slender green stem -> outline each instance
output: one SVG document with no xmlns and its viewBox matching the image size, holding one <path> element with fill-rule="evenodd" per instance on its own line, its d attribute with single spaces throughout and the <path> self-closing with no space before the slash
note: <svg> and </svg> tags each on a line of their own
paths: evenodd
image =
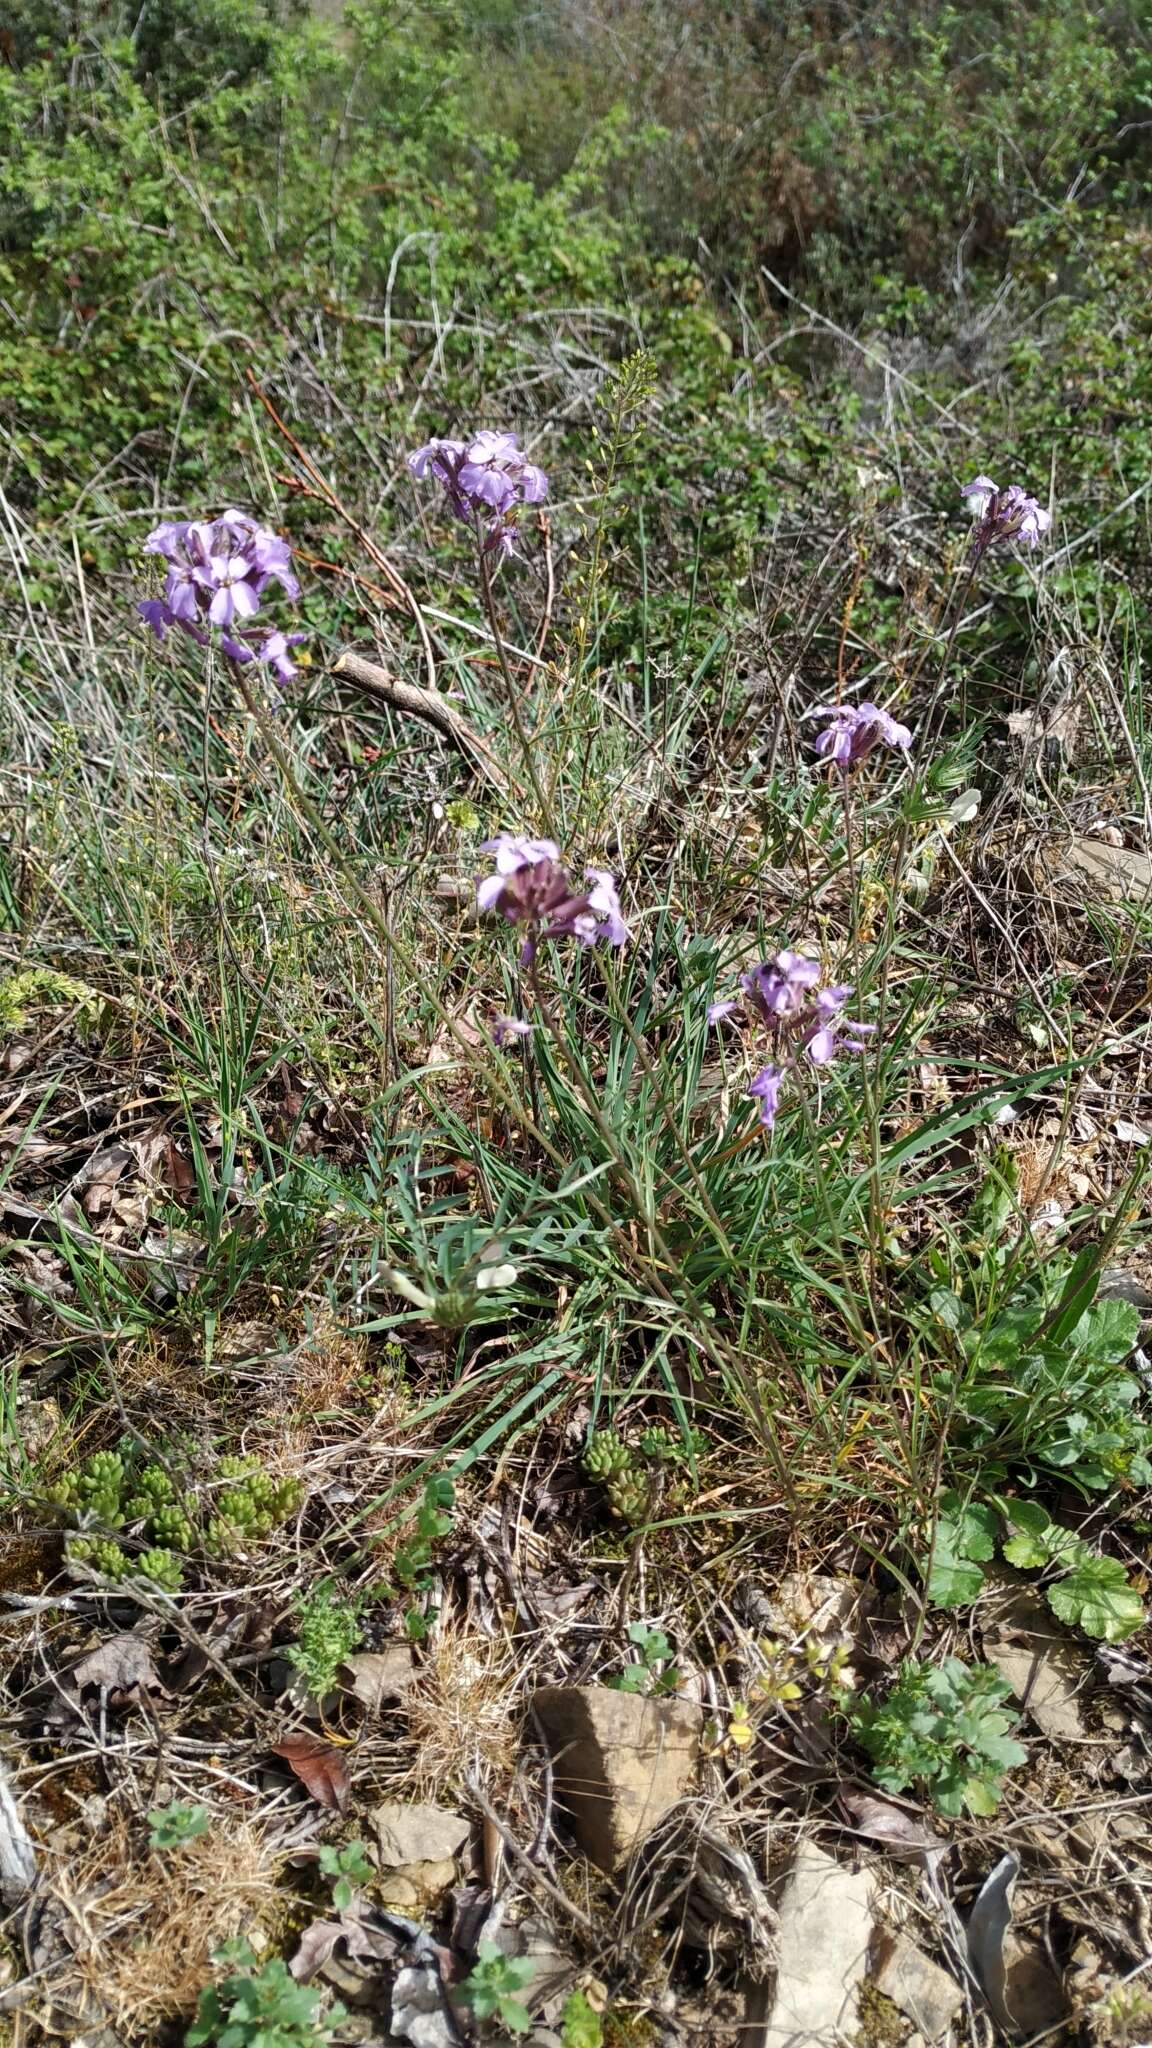
<svg viewBox="0 0 1152 2048">
<path fill-rule="evenodd" d="M 507 706 L 517 737 L 525 767 L 538 804 L 542 828 L 552 837 L 556 837 L 552 805 L 540 779 L 533 742 L 523 722 L 519 692 L 511 670 L 495 604 L 488 554 L 484 546 L 482 533 L 478 533 L 478 547 L 480 574 L 484 606 L 495 646 L 504 687 Z"/>
</svg>

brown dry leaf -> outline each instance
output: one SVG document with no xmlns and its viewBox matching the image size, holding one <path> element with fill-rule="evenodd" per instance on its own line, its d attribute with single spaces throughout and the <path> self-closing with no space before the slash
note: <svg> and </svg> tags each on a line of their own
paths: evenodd
<svg viewBox="0 0 1152 2048">
<path fill-rule="evenodd" d="M 378 1652 L 356 1654 L 346 1657 L 341 1668 L 347 1688 L 369 1713 L 379 1713 L 384 1704 L 403 1698 L 415 1681 L 417 1674 L 413 1652 L 406 1644 L 393 1644 Z"/>
<path fill-rule="evenodd" d="M 132 1149 L 139 1171 L 150 1187 L 168 1194 L 181 1195 L 195 1186 L 195 1175 L 189 1162 L 180 1151 L 171 1133 L 159 1124 L 133 1141 Z"/>
<path fill-rule="evenodd" d="M 153 1658 L 152 1646 L 140 1636 L 130 1632 L 111 1637 L 80 1660 L 67 1676 L 77 1693 L 95 1687 L 107 1695 L 112 1706 L 139 1704 L 144 1695 L 165 1700 L 171 1697 L 161 1682 Z"/>
<path fill-rule="evenodd" d="M 317 1920 L 303 1930 L 298 1946 L 288 1965 L 292 1978 L 307 1985 L 313 1979 L 316 1973 L 333 1955 L 337 1944 L 343 1938 L 344 1930 L 339 1920 Z"/>
<path fill-rule="evenodd" d="M 308 1983 L 332 1956 L 339 1941 L 345 1941 L 350 1960 L 361 1963 L 393 1960 L 404 1945 L 404 1939 L 361 1902 L 355 1902 L 335 1920 L 319 1920 L 304 1929 L 296 1952 L 289 1962 L 290 1973 L 299 1981 Z"/>
<path fill-rule="evenodd" d="M 338 1750 L 314 1736 L 301 1733 L 286 1737 L 273 1747 L 273 1753 L 286 1761 L 313 1798 L 324 1807 L 343 1814 L 347 1809 L 351 1793 L 351 1785 L 344 1758 Z"/>
<path fill-rule="evenodd" d="M 135 1164 L 133 1153 L 126 1145 L 113 1144 L 93 1154 L 75 1177 L 73 1190 L 80 1193 L 84 1212 L 90 1222 L 97 1224 L 107 1218 L 113 1207 L 116 1187 L 127 1168 Z"/>
<path fill-rule="evenodd" d="M 1039 704 L 1027 710 L 1008 713 L 1007 727 L 1010 734 L 1023 742 L 1026 751 L 1046 742 L 1056 744 L 1069 762 L 1074 761 L 1082 707 L 1076 697 L 1066 697 L 1062 702 L 1045 712 Z"/>
<path fill-rule="evenodd" d="M 932 1859 L 946 1855 L 949 1846 L 913 1814 L 878 1796 L 846 1786 L 839 1793 L 840 1804 L 857 1832 L 884 1845 L 897 1860 L 930 1864 Z"/>
</svg>

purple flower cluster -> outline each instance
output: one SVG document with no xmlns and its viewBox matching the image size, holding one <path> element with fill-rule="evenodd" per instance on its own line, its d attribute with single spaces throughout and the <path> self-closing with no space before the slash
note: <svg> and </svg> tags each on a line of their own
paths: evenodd
<svg viewBox="0 0 1152 2048">
<path fill-rule="evenodd" d="M 479 910 L 500 912 L 509 922 L 527 928 L 520 959 L 527 966 L 534 960 L 540 938 L 573 937 L 585 947 L 601 940 L 618 947 L 629 939 L 613 877 L 603 870 L 586 869 L 585 880 L 593 886 L 580 891 L 560 862 L 559 847 L 552 841 L 502 833 L 482 846 L 481 850 L 495 855 L 495 873 L 478 882 L 477 899 Z"/>
<path fill-rule="evenodd" d="M 525 458 L 515 434 L 482 430 L 470 440 L 435 438 L 408 456 L 408 467 L 419 481 L 430 473 L 444 488 L 454 513 L 470 525 L 478 519 L 486 525 L 485 550 L 515 555 L 515 509 L 519 503 L 538 504 L 548 495 L 548 481 L 544 472 Z"/>
<path fill-rule="evenodd" d="M 172 627 L 178 627 L 201 645 L 209 645 L 212 629 L 218 630 L 220 650 L 233 661 L 269 663 L 281 683 L 288 683 L 298 672 L 288 652 L 306 636 L 267 627 L 251 634 L 248 630 L 270 582 L 276 582 L 291 599 L 298 595 L 299 585 L 290 567 L 291 550 L 286 540 L 239 511 L 227 510 L 214 521 L 163 522 L 146 537 L 143 551 L 161 556 L 167 566 L 163 598 L 140 600 L 138 611 L 162 642 Z"/>
<path fill-rule="evenodd" d="M 1002 489 L 989 477 L 980 475 L 961 489 L 975 520 L 971 549 L 973 560 L 977 562 L 992 545 L 1017 542 L 1034 549 L 1052 526 L 1052 515 L 1018 485 L 1009 485 Z"/>
<path fill-rule="evenodd" d="M 747 1091 L 759 1101 L 761 1122 L 770 1130 L 775 1123 L 780 1089 L 787 1072 L 803 1054 L 817 1067 L 827 1066 L 840 1052 L 860 1050 L 862 1040 L 874 1027 L 843 1016 L 844 1006 L 852 992 L 851 984 L 820 987 L 821 971 L 816 961 L 786 948 L 741 977 L 741 995 L 711 1003 L 706 1016 L 712 1025 L 744 1008 L 770 1031 L 779 1060 L 762 1068 Z"/>
<path fill-rule="evenodd" d="M 912 741 L 911 730 L 870 701 L 848 706 L 824 706 L 805 715 L 827 718 L 831 721 L 815 742 L 816 752 L 845 772 L 867 757 L 879 743 L 895 750 L 907 751 Z"/>
</svg>

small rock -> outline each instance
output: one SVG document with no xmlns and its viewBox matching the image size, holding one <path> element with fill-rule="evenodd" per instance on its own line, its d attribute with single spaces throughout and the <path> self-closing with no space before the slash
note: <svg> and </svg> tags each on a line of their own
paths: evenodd
<svg viewBox="0 0 1152 2048">
<path fill-rule="evenodd" d="M 987 1619 L 982 1602 L 981 1617 L 986 1655 L 1039 1729 L 1050 1741 L 1083 1741 L 1088 1737 L 1077 1700 L 1089 1681 L 1090 1662 L 1070 1638 L 1053 1621 L 1044 1603 L 1027 1589 L 1007 1582 L 994 1588 L 988 1597 Z"/>
<path fill-rule="evenodd" d="M 683 1796 L 697 1764 L 703 1725 L 701 1708 L 676 1700 L 654 1700 L 600 1686 L 543 1688 L 534 1695 L 534 1704 L 555 1762 L 556 1791 L 572 1818 L 575 1834 L 585 1854 L 604 1871 L 613 1872 Z"/>
<path fill-rule="evenodd" d="M 412 1916 L 417 1916 L 439 1900 L 457 1878 L 456 1861 L 449 1859 L 429 1859 L 389 1869 L 381 1876 L 375 1888 L 375 1895 L 382 1905 Z"/>
<path fill-rule="evenodd" d="M 381 1903 L 403 1913 L 417 1915 L 441 1898 L 457 1876 L 455 1857 L 470 1836 L 471 1824 L 465 1817 L 431 1805 L 386 1802 L 373 1809 L 371 1820 L 378 1842 L 377 1860 L 382 1873 L 375 1892 Z"/>
<path fill-rule="evenodd" d="M 875 1944 L 873 1978 L 877 1988 L 910 2019 L 926 2042 L 932 2043 L 946 2032 L 963 2005 L 964 1992 L 947 1971 L 923 1954 L 915 1944 L 904 1935 L 880 1930 Z"/>
<path fill-rule="evenodd" d="M 1147 854 L 1131 849 L 1111 847 L 1084 835 L 1075 835 L 1058 850 L 1057 865 L 1066 871 L 1072 871 L 1079 880 L 1088 886 L 1097 901 L 1129 901 L 1147 897 L 1152 890 L 1152 861 Z"/>
<path fill-rule="evenodd" d="M 764 2033 L 765 2048 L 832 2048 L 856 2028 L 859 1989 L 866 1975 L 872 1928 L 871 1906 L 872 1884 L 867 1872 L 848 1870 L 811 1841 L 799 1843 L 779 1904 L 779 1962 L 769 2020 Z"/>
<path fill-rule="evenodd" d="M 1054 1969 L 1041 1941 L 1012 1929 L 1005 1937 L 1003 1953 L 1004 1970 L 1001 1999 L 1003 2009 L 1014 2028 L 1026 2039 L 1059 2027 L 1067 2015 L 1068 2007 L 1060 1977 Z"/>
<path fill-rule="evenodd" d="M 796 1572 L 782 1579 L 766 1606 L 767 1631 L 791 1644 L 798 1638 L 827 1655 L 849 1656 L 856 1648 L 860 1625 L 872 1604 L 873 1596 L 858 1580 L 841 1576 Z M 849 1686 L 858 1682 L 851 1663 L 841 1665 L 841 1678 Z"/>
<path fill-rule="evenodd" d="M 466 1817 L 432 1805 L 384 1802 L 373 1809 L 370 1819 L 379 1843 L 379 1861 L 383 1867 L 398 1868 L 433 1860 L 451 1860 L 466 1841 L 472 1826 Z"/>
<path fill-rule="evenodd" d="M 397 1973 L 392 1988 L 390 2038 L 397 2041 L 407 2041 L 415 2048 L 454 2048 L 455 2032 L 445 2011 L 436 1971 L 428 1965 L 402 1967 Z"/>
<path fill-rule="evenodd" d="M 50 1397 L 39 1400 L 30 1400 L 19 1404 L 16 1411 L 16 1429 L 26 1456 L 33 1461 L 46 1450 L 63 1427 L 61 1413 L 58 1402 Z"/>
<path fill-rule="evenodd" d="M 800 1634 L 813 1635 L 823 1646 L 851 1645 L 854 1625 L 864 1598 L 860 1583 L 854 1579 L 795 1571 L 782 1579 L 767 1604 L 764 1620 L 775 1632 L 790 1638 Z"/>
</svg>

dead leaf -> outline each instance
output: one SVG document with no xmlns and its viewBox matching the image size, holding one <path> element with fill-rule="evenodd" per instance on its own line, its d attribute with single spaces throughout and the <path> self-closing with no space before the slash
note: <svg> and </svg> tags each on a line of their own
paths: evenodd
<svg viewBox="0 0 1152 2048">
<path fill-rule="evenodd" d="M 969 1959 L 999 2023 L 1012 2026 L 1004 2005 L 1004 1944 L 1013 1921 L 1013 1893 L 1020 1866 L 1018 1857 L 1010 1852 L 1002 1857 L 987 1878 L 972 1907 L 967 1929 L 967 1942 Z"/>
<path fill-rule="evenodd" d="M 369 1713 L 379 1713 L 384 1705 L 403 1698 L 413 1685 L 417 1674 L 412 1649 L 404 1644 L 391 1644 L 381 1652 L 362 1653 L 348 1656 L 341 1667 L 347 1688 Z"/>
<path fill-rule="evenodd" d="M 846 1786 L 840 1791 L 839 1800 L 854 1829 L 867 1838 L 883 1844 L 894 1857 L 901 1861 L 914 1862 L 930 1867 L 932 1860 L 948 1853 L 948 1845 L 912 1813 L 878 1796 Z"/>
<path fill-rule="evenodd" d="M 313 1798 L 324 1807 L 342 1814 L 347 1811 L 351 1793 L 351 1785 L 345 1761 L 340 1751 L 316 1737 L 302 1733 L 288 1736 L 273 1747 L 273 1753 L 285 1760 Z"/>
<path fill-rule="evenodd" d="M 588 1580 L 576 1585 L 562 1586 L 554 1591 L 542 1585 L 532 1587 L 530 1596 L 532 1604 L 540 1616 L 554 1620 L 564 1620 L 584 1606 L 597 1590 L 595 1582 Z"/>
<path fill-rule="evenodd" d="M 134 1155 L 127 1146 L 114 1144 L 94 1153 L 73 1180 L 73 1190 L 82 1193 L 82 1207 L 89 1221 L 97 1224 L 108 1215 L 114 1203 L 116 1186 L 127 1168 L 134 1164 Z"/>
<path fill-rule="evenodd" d="M 364 1902 L 356 1901 L 336 1919 L 316 1921 L 303 1931 L 297 1951 L 289 1963 L 290 1973 L 299 1981 L 308 1983 L 333 1955 L 338 1942 L 345 1941 L 349 1958 L 354 1962 L 392 1961 L 407 1944 L 404 1935 L 389 1925 Z"/>
<path fill-rule="evenodd" d="M 1012 2038 L 1031 2037 L 1057 2030 L 1068 2012 L 1063 1987 L 1047 1956 L 1043 1943 L 1015 1928 L 1013 1895 L 1020 1868 L 1020 1858 L 1010 1852 L 997 1863 L 978 1895 L 968 1918 L 967 1939 L 969 1957 L 999 2027 Z"/>
<path fill-rule="evenodd" d="M 171 1697 L 163 1685 L 155 1666 L 151 1645 L 138 1634 L 125 1633 L 110 1638 L 80 1660 L 68 1675 L 69 1682 L 78 1693 L 95 1687 L 107 1696 L 109 1704 L 115 1707 L 140 1704 L 144 1695 L 166 1700 Z"/>
<path fill-rule="evenodd" d="M 1066 696 L 1062 702 L 1046 711 L 1037 705 L 1029 709 L 1008 714 L 1007 725 L 1010 734 L 1023 742 L 1026 751 L 1045 745 L 1053 747 L 1070 763 L 1075 759 L 1081 708 L 1077 698 Z"/>
<path fill-rule="evenodd" d="M 1071 869 L 1084 884 L 1093 889 L 1097 901 L 1128 901 L 1147 898 L 1152 890 L 1152 861 L 1147 854 L 1134 849 L 1114 848 L 1082 835 L 1074 836 L 1054 850 L 1056 862 L 1065 871 Z"/>
<path fill-rule="evenodd" d="M 180 1151 L 170 1132 L 159 1124 L 133 1141 L 132 1149 L 139 1171 L 150 1187 L 166 1194 L 181 1195 L 195 1186 L 195 1174 L 189 1162 Z"/>
<path fill-rule="evenodd" d="M 334 1954 L 337 1943 L 343 1938 L 344 1930 L 341 1922 L 332 1920 L 317 1920 L 303 1930 L 297 1950 L 291 1958 L 288 1966 L 291 1974 L 298 1982 L 309 1983 L 321 1967 Z"/>
</svg>

